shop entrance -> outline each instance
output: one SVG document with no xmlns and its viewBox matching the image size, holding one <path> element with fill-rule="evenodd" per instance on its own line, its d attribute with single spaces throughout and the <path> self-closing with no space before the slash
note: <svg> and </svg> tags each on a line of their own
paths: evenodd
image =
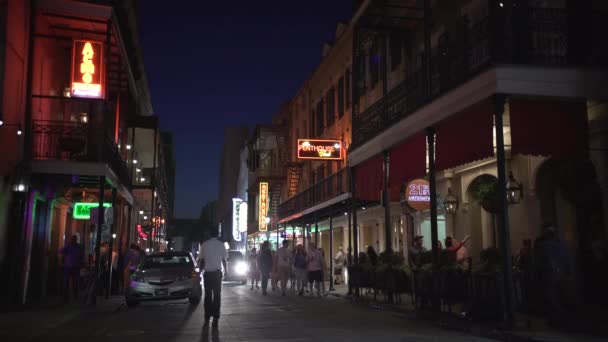
<svg viewBox="0 0 608 342">
<path fill-rule="evenodd" d="M 426 212 L 424 216 L 420 222 L 420 233 L 419 235 L 423 236 L 423 246 L 428 250 L 432 250 L 431 233 L 431 222 L 430 215 Z M 437 224 L 438 240 L 443 247 L 446 236 L 446 224 L 445 217 L 442 213 L 437 216 Z"/>
<path fill-rule="evenodd" d="M 605 243 L 606 239 L 602 211 L 602 199 L 600 189 L 593 164 L 589 161 L 561 160 L 549 159 L 539 168 L 536 179 L 536 187 L 540 202 L 541 218 L 543 223 L 553 225 L 559 238 L 567 244 L 573 262 L 575 279 L 582 279 L 579 285 L 588 303 L 597 303 L 599 299 L 606 303 L 605 289 L 608 284 L 605 270 L 606 266 Z M 604 250 L 602 259 L 602 244 Z"/>
</svg>

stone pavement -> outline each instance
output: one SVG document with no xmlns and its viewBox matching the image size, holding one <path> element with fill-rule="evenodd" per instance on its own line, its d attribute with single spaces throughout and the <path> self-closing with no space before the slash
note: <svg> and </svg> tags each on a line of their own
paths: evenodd
<svg viewBox="0 0 608 342">
<path fill-rule="evenodd" d="M 185 301 L 144 303 L 135 308 L 128 309 L 119 296 L 108 301 L 101 300 L 97 308 L 67 307 L 51 310 L 20 312 L 0 315 L 0 342 L 22 341 L 27 342 L 45 341 L 78 342 L 113 341 L 145 342 L 164 341 L 289 341 L 293 342 L 308 341 L 447 341 L 451 342 L 468 341 L 474 342 L 491 340 L 458 331 L 441 329 L 437 324 L 376 305 L 363 305 L 353 304 L 340 295 L 347 292 L 339 286 L 333 294 L 322 298 L 290 295 L 284 297 L 272 292 L 266 297 L 262 296 L 259 290 L 250 291 L 248 286 L 225 284 L 223 291 L 222 316 L 218 329 L 203 327 L 204 311 L 202 305 L 192 307 Z M 565 339 L 561 336 L 549 335 L 541 333 L 534 336 L 541 341 L 595 341 L 594 339 L 577 337 Z"/>
</svg>

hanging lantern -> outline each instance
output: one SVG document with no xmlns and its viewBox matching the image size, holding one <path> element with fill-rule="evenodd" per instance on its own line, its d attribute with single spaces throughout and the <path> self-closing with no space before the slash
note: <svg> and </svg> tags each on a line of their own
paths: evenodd
<svg viewBox="0 0 608 342">
<path fill-rule="evenodd" d="M 518 204 L 524 196 L 523 193 L 523 188 L 520 182 L 515 179 L 512 172 L 509 172 L 509 181 L 507 182 L 506 189 L 507 200 L 509 204 Z"/>
<path fill-rule="evenodd" d="M 452 192 L 451 188 L 448 188 L 448 193 L 445 197 L 443 201 L 444 208 L 447 214 L 455 214 L 457 211 L 459 202 L 457 197 L 452 194 Z"/>
</svg>

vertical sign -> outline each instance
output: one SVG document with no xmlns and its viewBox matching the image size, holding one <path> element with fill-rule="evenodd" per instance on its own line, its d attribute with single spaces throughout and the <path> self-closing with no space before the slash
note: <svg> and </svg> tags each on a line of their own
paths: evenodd
<svg viewBox="0 0 608 342">
<path fill-rule="evenodd" d="M 78 40 L 73 40 L 72 68 L 72 76 L 71 95 L 75 97 L 98 98 L 103 98 L 103 88 L 102 84 L 103 78 L 103 58 L 102 54 L 103 46 L 101 42 Z"/>
<path fill-rule="evenodd" d="M 248 209 L 247 202 L 241 202 L 239 205 L 239 221 L 238 226 L 239 232 L 244 233 L 248 232 L 247 231 L 247 217 Z"/>
<path fill-rule="evenodd" d="M 266 219 L 268 212 L 268 182 L 260 182 L 259 189 L 259 231 L 267 231 Z"/>
<path fill-rule="evenodd" d="M 241 240 L 241 236 L 239 228 L 240 218 L 241 213 L 240 212 L 240 203 L 242 203 L 242 200 L 238 198 L 234 198 L 232 199 L 233 203 L 233 211 L 232 230 L 232 234 L 234 241 L 240 242 Z"/>
</svg>

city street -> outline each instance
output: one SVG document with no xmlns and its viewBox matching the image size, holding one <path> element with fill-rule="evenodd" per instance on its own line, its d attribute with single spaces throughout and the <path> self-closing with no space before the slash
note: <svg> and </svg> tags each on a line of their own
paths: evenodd
<svg viewBox="0 0 608 342">
<path fill-rule="evenodd" d="M 192 307 L 186 302 L 157 302 L 145 303 L 133 309 L 129 309 L 116 303 L 117 310 L 104 310 L 86 311 L 76 316 L 68 315 L 63 319 L 56 317 L 53 323 L 42 324 L 30 315 L 31 328 L 13 327 L 21 331 L 12 331 L 4 324 L 0 325 L 0 341 L 113 341 L 147 341 L 310 341 L 482 341 L 482 339 L 433 327 L 427 322 L 409 320 L 398 314 L 349 303 L 343 299 L 331 296 L 319 299 L 308 297 L 281 297 L 273 293 L 264 298 L 259 291 L 250 291 L 248 286 L 225 284 L 223 291 L 222 316 L 218 329 L 203 327 L 204 312 L 202 303 L 197 307 Z M 22 321 L 20 325 L 28 324 Z"/>
</svg>

